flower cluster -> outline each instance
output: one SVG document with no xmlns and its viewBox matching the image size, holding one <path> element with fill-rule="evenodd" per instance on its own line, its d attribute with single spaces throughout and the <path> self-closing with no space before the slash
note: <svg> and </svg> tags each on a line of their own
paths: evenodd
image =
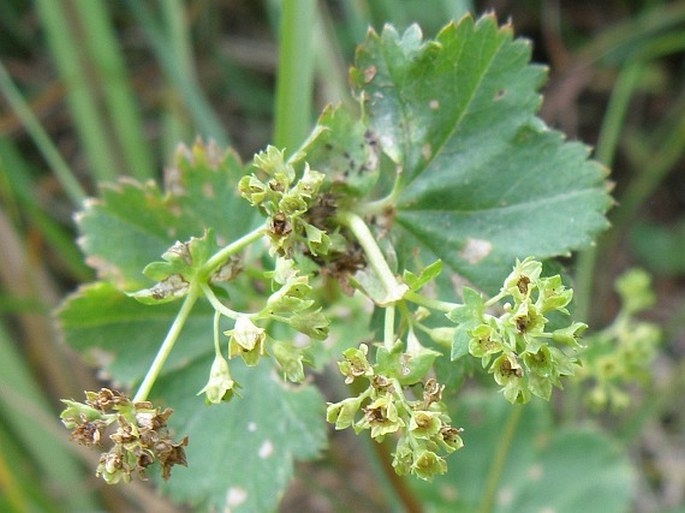
<svg viewBox="0 0 685 513">
<path fill-rule="evenodd" d="M 561 388 L 560 377 L 574 375 L 577 365 L 576 353 L 580 349 L 579 338 L 588 326 L 584 323 L 574 322 L 563 328 L 548 331 L 548 319 L 544 316 L 556 311 L 568 315 L 566 307 L 572 299 L 573 291 L 562 285 L 561 276 L 541 277 L 542 264 L 530 257 L 521 262 L 517 261 L 512 273 L 507 277 L 498 295 L 486 302 L 478 292 L 468 288 L 464 288 L 464 304 L 456 307 L 448 314 L 448 318 L 458 324 L 455 341 L 453 356 L 468 353 L 482 361 L 482 366 L 488 369 L 501 389 L 506 399 L 513 403 L 526 403 L 532 394 L 549 400 L 553 386 Z M 504 303 L 503 314 L 496 316 L 486 312 L 487 308 L 506 298 L 511 301 Z M 565 351 L 551 343 L 561 344 Z"/>
<path fill-rule="evenodd" d="M 377 365 L 372 367 L 367 358 L 368 347 L 364 343 L 358 348 L 350 348 L 343 353 L 344 359 L 338 365 L 348 384 L 359 378 L 367 379 L 369 386 L 356 397 L 347 398 L 337 403 L 329 403 L 327 411 L 327 421 L 334 424 L 336 429 L 353 428 L 357 433 L 368 429 L 372 438 L 380 443 L 389 433 L 399 435 L 392 465 L 399 475 L 413 474 L 425 480 L 447 471 L 447 464 L 440 452 L 448 454 L 462 447 L 461 430 L 452 426 L 444 404 L 441 400 L 444 387 L 431 378 L 424 382 L 422 398 L 414 400 L 408 399 L 398 377 L 386 372 Z"/>
<path fill-rule="evenodd" d="M 657 325 L 634 318 L 636 314 L 654 305 L 655 298 L 650 286 L 650 278 L 644 271 L 633 269 L 621 276 L 616 283 L 616 288 L 621 300 L 621 310 L 612 324 L 591 337 L 585 354 L 584 365 L 579 377 L 594 379 L 594 385 L 586 397 L 591 408 L 598 410 L 609 407 L 614 411 L 620 411 L 627 407 L 631 398 L 624 388 L 631 381 L 648 379 L 650 367 L 656 355 L 656 349 L 661 337 L 661 331 Z"/>
<path fill-rule="evenodd" d="M 297 155 L 287 162 L 284 159 L 284 152 L 270 145 L 266 150 L 257 154 L 254 159 L 254 166 L 265 174 L 267 178 L 263 180 L 253 173 L 242 178 L 239 183 L 240 194 L 254 206 L 258 207 L 269 217 L 267 234 L 271 240 L 276 253 L 283 256 L 291 256 L 297 244 L 304 244 L 310 254 L 315 256 L 327 254 L 333 243 L 331 238 L 325 231 L 306 221 L 304 214 L 315 204 L 320 188 L 324 182 L 325 174 L 312 170 L 305 164 L 304 170 L 300 179 L 296 181 L 296 172 L 291 162 L 297 160 Z"/>
<path fill-rule="evenodd" d="M 135 402 L 119 392 L 104 388 L 96 392 L 87 390 L 85 403 L 68 400 L 62 400 L 67 405 L 61 414 L 62 422 L 68 429 L 72 429 L 72 439 L 81 444 L 89 446 L 101 446 L 104 438 L 108 438 L 113 444 L 107 452 L 102 453 L 96 472 L 96 476 L 101 476 L 108 484 L 115 484 L 122 480 L 128 482 L 135 471 L 141 479 L 145 477 L 145 469 L 155 462 L 159 463 L 162 477 L 168 480 L 172 467 L 177 464 L 187 466 L 184 449 L 187 444 L 187 436 L 176 444 L 171 440 L 166 422 L 173 411 L 168 408 L 162 411 L 147 401 Z M 105 431 L 112 432 L 106 436 Z"/>
</svg>

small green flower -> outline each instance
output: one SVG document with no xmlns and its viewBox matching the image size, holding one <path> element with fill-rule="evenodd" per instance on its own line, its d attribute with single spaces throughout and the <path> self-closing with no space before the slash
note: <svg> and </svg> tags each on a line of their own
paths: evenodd
<svg viewBox="0 0 685 513">
<path fill-rule="evenodd" d="M 461 436 L 462 429 L 453 427 L 445 424 L 440 430 L 440 436 L 439 440 L 441 446 L 449 453 L 450 453 L 462 448 L 464 444 Z"/>
<path fill-rule="evenodd" d="M 102 412 L 88 405 L 71 400 L 62 399 L 61 402 L 65 404 L 66 408 L 61 412 L 60 417 L 65 427 L 69 429 L 73 429 L 84 422 L 90 422 L 101 419 L 103 415 Z"/>
<path fill-rule="evenodd" d="M 418 439 L 430 440 L 438 434 L 443 426 L 439 412 L 419 410 L 412 412 L 409 424 L 409 433 L 413 436 Z"/>
<path fill-rule="evenodd" d="M 250 202 L 251 205 L 256 206 L 262 204 L 270 193 L 266 185 L 254 175 L 245 175 L 240 179 L 238 187 L 241 196 Z"/>
<path fill-rule="evenodd" d="M 549 311 L 557 310 L 567 314 L 569 314 L 565 307 L 569 304 L 573 297 L 573 290 L 565 287 L 562 283 L 561 277 L 558 275 L 543 278 L 538 281 L 538 285 L 539 295 L 536 304 L 537 309 L 543 314 Z"/>
<path fill-rule="evenodd" d="M 628 315 L 633 314 L 651 307 L 655 302 L 655 295 L 651 288 L 651 278 L 643 269 L 632 269 L 619 277 L 616 282 L 615 287 L 621 298 L 623 309 Z"/>
<path fill-rule="evenodd" d="M 377 398 L 364 409 L 365 414 L 362 420 L 356 424 L 355 429 L 359 430 L 371 428 L 371 437 L 380 441 L 387 434 L 396 432 L 405 426 L 405 422 L 400 417 L 393 396 L 386 395 Z"/>
<path fill-rule="evenodd" d="M 469 353 L 476 358 L 483 358 L 501 352 L 503 348 L 499 333 L 492 327 L 486 324 L 481 324 L 468 331 L 470 337 L 469 344 Z"/>
<path fill-rule="evenodd" d="M 582 335 L 588 327 L 587 324 L 580 322 L 573 322 L 572 324 L 564 328 L 555 330 L 552 334 L 552 340 L 555 342 L 567 345 L 574 348 L 579 349 L 582 347 L 579 342 Z"/>
<path fill-rule="evenodd" d="M 295 383 L 301 383 L 305 379 L 304 371 L 302 350 L 298 349 L 292 344 L 279 341 L 274 341 L 271 345 L 271 352 L 274 358 L 282 370 L 286 379 Z"/>
<path fill-rule="evenodd" d="M 528 369 L 529 369 L 538 376 L 542 378 L 548 378 L 553 375 L 555 368 L 555 363 L 547 345 L 540 345 L 540 346 L 535 353 L 527 352 L 523 352 L 523 360 Z"/>
<path fill-rule="evenodd" d="M 542 264 L 531 257 L 529 257 L 521 261 L 517 260 L 512 273 L 505 279 L 502 290 L 513 297 L 518 300 L 523 300 L 529 298 L 532 291 L 542 271 Z"/>
<path fill-rule="evenodd" d="M 366 344 L 361 344 L 358 349 L 356 348 L 349 348 L 343 352 L 344 361 L 338 363 L 339 370 L 346 378 L 344 383 L 349 384 L 353 382 L 355 378 L 362 376 L 367 377 L 373 376 L 374 372 L 367 359 L 368 347 Z"/>
<path fill-rule="evenodd" d="M 524 373 L 522 368 L 516 356 L 508 354 L 503 354 L 494 361 L 489 371 L 494 374 L 494 378 L 497 383 L 502 386 L 502 391 L 506 399 L 512 403 L 524 403 L 528 401 L 530 397 L 530 392 L 525 386 L 523 377 Z"/>
<path fill-rule="evenodd" d="M 337 403 L 329 403 L 326 413 L 326 418 L 327 422 L 335 424 L 335 429 L 340 430 L 345 429 L 353 425 L 355 421 L 355 415 L 359 410 L 363 399 L 360 397 L 351 397 L 343 400 Z"/>
<path fill-rule="evenodd" d="M 319 310 L 314 311 L 305 312 L 292 316 L 289 320 L 289 325 L 296 330 L 314 339 L 321 340 L 326 339 L 328 335 L 330 322 L 324 314 Z"/>
<path fill-rule="evenodd" d="M 232 336 L 233 340 L 244 349 L 249 351 L 253 349 L 258 345 L 263 343 L 265 336 L 265 330 L 255 325 L 247 316 L 241 315 L 236 321 L 233 329 L 224 333 Z"/>
<path fill-rule="evenodd" d="M 407 438 L 403 436 L 399 442 L 398 442 L 396 450 L 393 456 L 392 466 L 398 475 L 406 475 L 411 472 L 414 458 L 414 452 L 411 447 Z"/>
<path fill-rule="evenodd" d="M 264 353 L 264 344 L 266 337 L 265 330 L 255 325 L 247 316 L 241 315 L 236 321 L 233 329 L 225 332 L 226 335 L 230 335 L 229 346 L 229 359 L 239 355 L 248 366 L 253 366 L 257 364 L 260 358 Z"/>
<path fill-rule="evenodd" d="M 447 465 L 444 459 L 433 452 L 429 450 L 423 450 L 414 461 L 412 465 L 411 470 L 416 476 L 424 480 L 429 481 L 436 475 L 445 474 L 447 471 Z"/>
<path fill-rule="evenodd" d="M 205 394 L 205 400 L 207 404 L 218 404 L 224 401 L 228 401 L 233 397 L 237 383 L 231 377 L 228 362 L 220 355 L 216 355 L 211 367 L 209 380 L 203 389 L 199 391 L 197 395 Z"/>
</svg>

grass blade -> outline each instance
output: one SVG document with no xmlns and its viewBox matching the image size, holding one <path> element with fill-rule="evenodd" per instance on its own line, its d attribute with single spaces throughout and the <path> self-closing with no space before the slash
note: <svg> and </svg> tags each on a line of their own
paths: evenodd
<svg viewBox="0 0 685 513">
<path fill-rule="evenodd" d="M 279 32 L 279 54 L 274 127 L 274 144 L 280 148 L 286 148 L 291 155 L 301 144 L 311 129 L 313 74 L 314 63 L 313 34 L 315 22 L 315 0 L 291 0 L 282 2 Z"/>
<path fill-rule="evenodd" d="M 64 8 L 64 2 L 60 0 L 37 0 L 36 5 L 38 14 L 45 30 L 49 48 L 52 53 L 55 65 L 67 89 L 67 101 L 79 139 L 83 145 L 93 176 L 100 181 L 116 179 L 117 173 L 113 164 L 116 162 L 102 117 L 99 112 L 97 102 L 89 83 L 87 73 L 79 59 L 79 43 L 72 36 L 71 26 Z"/>
<path fill-rule="evenodd" d="M 142 129 L 142 123 L 126 72 L 123 58 L 110 21 L 106 3 L 101 0 L 75 0 L 75 5 L 90 57 L 90 64 L 94 67 L 104 94 L 104 98 L 117 140 L 122 151 L 128 174 L 141 179 L 154 177 L 154 166 L 147 142 Z"/>
</svg>

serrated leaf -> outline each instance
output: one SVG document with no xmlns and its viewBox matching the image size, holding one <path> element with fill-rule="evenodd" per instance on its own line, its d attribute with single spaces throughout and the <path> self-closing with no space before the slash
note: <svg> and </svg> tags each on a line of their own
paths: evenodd
<svg viewBox="0 0 685 513">
<path fill-rule="evenodd" d="M 410 239 L 404 248 L 424 247 L 487 293 L 495 293 L 515 259 L 531 255 L 542 259 L 562 255 L 590 244 L 593 236 L 608 226 L 604 214 L 611 203 L 604 182 L 605 168 L 588 158 L 589 150 L 581 144 L 565 142 L 561 134 L 551 130 L 535 115 L 540 105 L 538 90 L 546 77 L 544 67 L 530 64 L 530 42 L 515 38 L 509 24 L 499 28 L 494 16 L 488 15 L 475 22 L 470 16 L 443 29 L 433 41 L 425 41 L 415 25 L 401 35 L 389 26 L 379 35 L 372 31 L 357 53 L 356 63 L 350 74 L 355 93 L 364 102 L 363 119 L 377 139 L 379 148 L 397 164 L 400 181 L 389 203 L 382 203 L 383 210 L 394 206 L 393 234 Z M 361 141 L 343 133 L 328 136 L 358 147 Z M 391 177 L 380 176 L 380 180 L 393 181 L 396 170 L 380 170 Z"/>
<path fill-rule="evenodd" d="M 235 397 L 228 403 L 210 406 L 187 391 L 201 388 L 206 381 L 211 361 L 210 356 L 197 361 L 159 381 L 156 387 L 164 401 L 175 408 L 169 424 L 179 435 L 188 434 L 189 442 L 186 452 L 188 467 L 175 469 L 169 481 L 162 486 L 162 491 L 174 499 L 197 507 L 196 511 L 230 511 L 234 513 L 245 513 L 273 511 L 292 475 L 294 460 L 307 460 L 318 455 L 325 443 L 324 401 L 314 386 L 287 386 L 268 361 L 263 361 L 257 366 L 248 369 L 237 360 L 231 361 L 231 374 L 241 384 L 240 397 Z"/>
<path fill-rule="evenodd" d="M 122 290 L 135 290 L 145 288 L 152 283 L 141 273 L 146 265 L 157 260 L 177 240 L 186 241 L 194 236 L 199 237 L 209 228 L 213 228 L 219 243 L 224 244 L 246 233 L 251 225 L 254 213 L 247 203 L 238 196 L 237 183 L 243 173 L 243 165 L 232 151 L 221 151 L 212 143 L 207 145 L 197 142 L 190 148 L 179 146 L 174 164 L 165 171 L 165 192 L 152 182 L 141 184 L 129 179 L 101 186 L 101 198 L 88 200 L 83 211 L 76 217 L 81 234 L 79 242 L 86 255 L 86 262 L 97 270 L 99 277 L 116 284 Z"/>
<path fill-rule="evenodd" d="M 596 513 L 628 511 L 631 499 L 630 489 L 633 484 L 633 472 L 626 454 L 622 452 L 618 443 L 599 430 L 588 428 L 554 429 L 549 411 L 542 402 L 532 402 L 522 412 L 506 457 L 490 511 L 500 513 L 553 511 L 557 513 L 575 513 L 579 511 Z M 500 397 L 473 394 L 463 399 L 456 411 L 450 413 L 455 425 L 463 426 L 464 448 L 453 456 L 446 475 L 437 477 L 431 484 L 412 482 L 427 509 L 440 513 L 465 513 L 481 510 L 487 480 L 495 454 L 500 444 L 503 430 L 511 414 L 511 407 Z"/>
</svg>

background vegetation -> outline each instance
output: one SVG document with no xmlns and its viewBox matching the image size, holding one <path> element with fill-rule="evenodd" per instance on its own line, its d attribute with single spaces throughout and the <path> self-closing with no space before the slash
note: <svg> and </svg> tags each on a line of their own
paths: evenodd
<svg viewBox="0 0 685 513">
<path fill-rule="evenodd" d="M 96 182 L 129 175 L 139 179 L 159 179 L 178 142 L 190 143 L 197 135 L 235 146 L 245 160 L 268 143 L 294 148 L 307 133 L 324 103 L 348 101 L 346 67 L 367 29 L 391 22 L 402 28 L 416 21 L 430 37 L 448 20 L 494 8 L 501 21 L 512 20 L 517 34 L 534 40 L 534 60 L 551 65 L 542 116 L 551 126 L 595 146 L 595 157 L 611 167 L 617 205 L 610 215 L 614 226 L 593 250 L 568 262 L 576 267 L 577 314 L 598 329 L 611 321 L 618 307 L 612 287 L 615 277 L 628 267 L 638 265 L 653 273 L 658 303 L 646 316 L 663 327 L 665 334 L 651 382 L 626 413 L 600 418 L 628 447 L 639 476 L 634 499 L 634 512 L 684 511 L 685 497 L 685 184 L 685 1 L 609 0 L 604 2 L 411 0 L 225 0 L 106 1 L 102 0 L 4 0 L 0 13 L 0 511 L 174 511 L 145 486 L 105 487 L 92 476 L 94 454 L 67 443 L 68 432 L 58 424 L 59 398 L 79 396 L 97 378 L 61 344 L 49 314 L 63 296 L 91 275 L 74 241 L 73 214 L 86 196 L 97 194 Z M 283 501 L 282 511 L 389 511 L 396 507 L 389 491 L 367 476 L 379 473 L 378 465 L 362 440 L 336 435 L 326 461 L 299 467 L 297 481 Z M 588 414 L 582 409 L 565 413 L 574 421 L 583 420 Z"/>
</svg>

